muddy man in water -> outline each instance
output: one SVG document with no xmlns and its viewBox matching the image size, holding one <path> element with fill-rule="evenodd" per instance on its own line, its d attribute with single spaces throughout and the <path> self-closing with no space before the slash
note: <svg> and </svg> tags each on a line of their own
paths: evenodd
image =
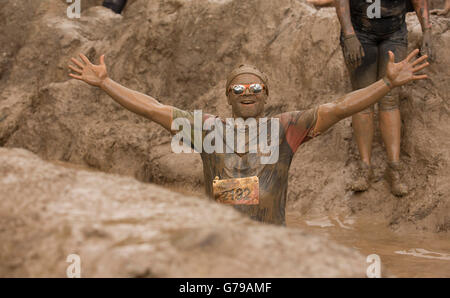
<svg viewBox="0 0 450 298">
<path fill-rule="evenodd" d="M 229 152 L 206 152 L 199 148 L 195 148 L 201 153 L 207 195 L 213 198 L 233 204 L 235 208 L 255 219 L 264 222 L 285 225 L 285 206 L 287 194 L 289 168 L 294 154 L 303 142 L 322 133 L 339 121 L 369 107 L 394 89 L 411 81 L 428 78 L 427 76 L 417 73 L 429 65 L 425 56 L 415 59 L 420 50 L 415 50 L 403 61 L 394 64 L 395 55 L 391 52 L 384 77 L 367 87 L 348 94 L 332 102 L 304 111 L 295 111 L 279 114 L 268 120 L 270 125 L 278 123 L 277 139 L 269 145 L 276 146 L 278 151 L 276 160 L 266 163 L 260 162 L 264 152 L 250 152 L 246 145 L 244 152 L 238 153 L 234 147 Z M 177 135 L 180 130 L 172 124 L 182 118 L 191 124 L 196 121 L 195 113 L 184 111 L 172 106 L 161 103 L 152 97 L 129 89 L 112 80 L 108 75 L 104 55 L 100 56 L 100 65 L 93 65 L 86 56 L 80 54 L 81 60 L 71 59 L 74 64 L 68 67 L 76 74 L 70 73 L 71 77 L 100 88 L 108 94 L 117 102 L 130 111 L 147 118 L 161 125 L 171 133 Z M 228 102 L 232 110 L 233 119 L 257 120 L 257 124 L 264 116 L 264 108 L 269 98 L 268 77 L 253 66 L 241 65 L 228 75 L 225 90 Z M 204 113 L 200 121 L 204 124 L 211 120 L 221 123 L 225 123 L 224 119 Z M 195 131 L 188 131 L 187 135 L 195 134 Z M 256 130 L 259 138 L 262 130 Z M 224 136 L 219 136 L 215 142 Z M 237 129 L 232 125 L 231 130 Z M 206 139 L 204 131 L 202 136 Z"/>
<path fill-rule="evenodd" d="M 353 0 L 335 0 L 336 11 L 341 25 L 341 34 L 340 41 L 346 63 L 349 71 L 353 90 L 366 87 L 385 76 L 386 66 L 389 60 L 388 52 L 392 50 L 398 62 L 403 60 L 407 53 L 407 31 L 405 19 L 405 15 L 408 11 L 415 10 L 421 25 L 423 36 L 421 54 L 432 58 L 431 41 L 431 26 L 427 0 L 380 0 L 378 9 L 375 1 Z M 399 107 L 399 92 L 396 90 L 389 93 L 378 102 L 379 118 L 379 124 L 382 137 L 387 152 L 388 164 L 385 177 L 391 186 L 391 192 L 398 197 L 408 194 L 408 186 L 403 182 L 404 169 L 400 161 L 401 121 Z M 372 175 L 371 154 L 374 131 L 374 107 L 372 105 L 352 116 L 352 126 L 361 159 L 353 176 L 351 188 L 355 191 L 364 191 L 369 188 Z"/>
</svg>

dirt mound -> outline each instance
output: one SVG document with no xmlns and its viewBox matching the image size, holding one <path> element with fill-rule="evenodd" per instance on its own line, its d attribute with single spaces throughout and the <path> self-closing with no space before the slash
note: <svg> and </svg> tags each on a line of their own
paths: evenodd
<svg viewBox="0 0 450 298">
<path fill-rule="evenodd" d="M 305 109 L 334 99 L 351 90 L 338 41 L 339 25 L 333 9 L 316 10 L 300 1 L 287 0 L 273 1 L 252 0 L 198 1 L 152 1 L 136 0 L 129 3 L 121 17 L 102 7 L 87 5 L 80 20 L 66 18 L 66 2 L 34 1 L 9 1 L 0 8 L 0 14 L 12 17 L 0 18 L 1 37 L 0 50 L 0 146 L 25 148 L 45 159 L 65 161 L 87 166 L 107 172 L 133 176 L 143 182 L 152 182 L 199 193 L 203 192 L 203 178 L 199 156 L 194 154 L 179 155 L 171 153 L 169 134 L 157 125 L 126 111 L 99 90 L 68 78 L 66 65 L 70 57 L 82 52 L 95 61 L 104 52 L 111 77 L 125 86 L 152 95 L 164 103 L 191 110 L 197 108 L 226 117 L 230 115 L 224 93 L 225 75 L 240 62 L 255 64 L 270 76 L 271 94 L 268 115 L 284 111 Z M 376 181 L 367 193 L 355 194 L 345 189 L 353 167 L 357 150 L 353 140 L 349 119 L 342 122 L 321 137 L 311 141 L 299 149 L 291 168 L 288 208 L 305 215 L 321 213 L 371 214 L 384 218 L 390 227 L 420 229 L 436 232 L 448 231 L 450 227 L 449 110 L 449 77 L 450 19 L 432 17 L 436 60 L 429 69 L 430 80 L 409 85 L 401 104 L 403 127 L 402 156 L 409 170 L 408 179 L 412 192 L 401 200 L 391 195 L 383 176 L 386 159 L 381 139 L 377 134 L 373 150 Z M 420 26 L 415 16 L 408 17 L 410 48 L 420 45 Z"/>
<path fill-rule="evenodd" d="M 321 237 L 308 235 L 299 230 L 261 224 L 247 218 L 232 208 L 215 203 L 207 199 L 180 195 L 155 185 L 141 183 L 132 178 L 64 167 L 46 162 L 26 150 L 0 148 L 0 187 L 3 196 L 0 202 L 0 277 L 65 277 L 68 264 L 65 259 L 72 253 L 80 256 L 82 277 L 334 277 L 364 277 L 367 265 L 363 257 L 353 249 L 343 247 Z"/>
</svg>

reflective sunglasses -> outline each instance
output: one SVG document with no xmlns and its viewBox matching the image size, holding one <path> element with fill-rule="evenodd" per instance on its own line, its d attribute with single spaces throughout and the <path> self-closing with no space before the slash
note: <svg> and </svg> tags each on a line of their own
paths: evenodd
<svg viewBox="0 0 450 298">
<path fill-rule="evenodd" d="M 265 88 L 264 84 L 254 83 L 252 84 L 242 84 L 234 85 L 229 88 L 229 91 L 232 91 L 233 94 L 238 95 L 244 94 L 246 89 L 248 89 L 251 94 L 258 94 L 262 92 Z"/>
</svg>

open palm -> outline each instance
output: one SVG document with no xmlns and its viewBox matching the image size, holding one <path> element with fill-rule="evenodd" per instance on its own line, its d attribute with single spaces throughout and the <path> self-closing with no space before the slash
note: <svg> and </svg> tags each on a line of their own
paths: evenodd
<svg viewBox="0 0 450 298">
<path fill-rule="evenodd" d="M 420 75 L 416 73 L 430 65 L 426 60 L 429 56 L 425 55 L 418 58 L 413 61 L 413 58 L 419 53 L 419 49 L 416 49 L 407 56 L 404 60 L 397 63 L 394 62 L 394 54 L 389 50 L 389 60 L 386 71 L 386 75 L 387 79 L 391 82 L 394 87 L 403 85 L 411 81 L 416 80 L 426 79 L 428 75 Z"/>
<path fill-rule="evenodd" d="M 85 55 L 79 54 L 80 57 L 83 62 L 81 62 L 75 58 L 71 58 L 71 60 L 76 66 L 69 65 L 68 67 L 73 71 L 78 74 L 68 74 L 72 77 L 76 79 L 81 80 L 91 85 L 96 86 L 100 86 L 103 81 L 108 77 L 105 62 L 105 58 L 103 54 L 100 58 L 100 65 L 93 65 Z"/>
</svg>

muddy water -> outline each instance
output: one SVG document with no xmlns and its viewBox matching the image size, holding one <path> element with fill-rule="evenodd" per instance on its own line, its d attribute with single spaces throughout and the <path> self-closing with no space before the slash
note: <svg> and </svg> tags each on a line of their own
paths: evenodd
<svg viewBox="0 0 450 298">
<path fill-rule="evenodd" d="M 357 249 L 364 257 L 376 253 L 380 258 L 382 266 L 381 271 L 381 276 L 396 277 L 450 277 L 450 236 L 443 234 L 419 233 L 415 234 L 401 235 L 390 230 L 385 224 L 366 219 L 353 217 L 324 216 L 304 218 L 292 213 L 286 214 L 287 226 L 295 228 L 296 227 L 308 232 L 325 236 L 343 245 Z"/>
</svg>

